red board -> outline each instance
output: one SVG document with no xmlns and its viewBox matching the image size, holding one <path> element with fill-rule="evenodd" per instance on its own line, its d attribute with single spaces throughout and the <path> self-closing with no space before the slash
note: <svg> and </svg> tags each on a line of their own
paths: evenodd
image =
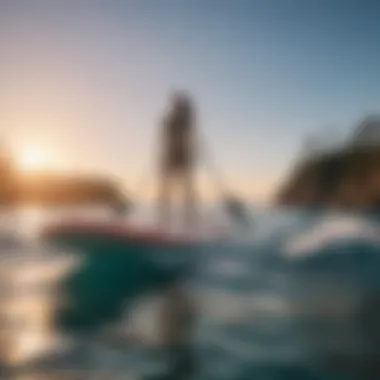
<svg viewBox="0 0 380 380">
<path fill-rule="evenodd" d="M 73 236 L 84 235 L 89 236 L 93 235 L 107 237 L 112 239 L 123 240 L 130 242 L 136 242 L 147 243 L 157 245 L 173 245 L 180 246 L 197 243 L 200 243 L 201 238 L 178 233 L 172 233 L 162 230 L 145 227 L 138 227 L 119 222 L 79 221 L 67 221 L 47 227 L 43 232 L 43 236 L 47 238 L 54 238 L 54 236 L 70 235 Z M 214 233 L 210 240 L 220 240 L 227 237 L 225 233 Z"/>
</svg>

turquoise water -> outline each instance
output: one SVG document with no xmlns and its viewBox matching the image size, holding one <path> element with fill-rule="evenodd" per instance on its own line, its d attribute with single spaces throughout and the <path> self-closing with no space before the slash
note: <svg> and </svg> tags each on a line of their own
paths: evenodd
<svg viewBox="0 0 380 380">
<path fill-rule="evenodd" d="M 217 243 L 180 253 L 181 260 L 170 260 L 170 252 L 162 262 L 156 257 L 164 257 L 165 252 L 145 256 L 146 262 L 135 274 L 141 283 L 155 281 L 144 268 L 152 265 L 163 273 L 176 272 L 186 261 L 192 270 L 184 273 L 181 282 L 194 302 L 196 314 L 189 346 L 197 366 L 192 378 L 197 379 L 352 379 L 380 378 L 377 362 L 380 346 L 380 330 L 377 323 L 380 312 L 380 255 L 380 236 L 377 220 L 372 216 L 301 212 L 283 213 L 273 210 L 254 210 L 255 224 L 251 231 L 239 234 L 229 243 Z M 41 370 L 64 371 L 70 368 L 78 371 L 111 372 L 143 379 L 153 374 L 170 370 L 170 360 L 160 346 L 159 329 L 156 323 L 159 318 L 160 288 L 154 285 L 149 287 L 138 287 L 120 292 L 123 287 L 117 286 L 119 300 L 127 299 L 118 319 L 96 313 L 97 327 L 123 326 L 123 332 L 138 336 L 138 340 L 124 339 L 122 344 L 116 345 L 87 332 L 65 334 L 64 338 L 73 338 L 65 353 L 44 362 Z M 35 210 L 21 215 L 17 227 L 23 230 L 23 236 L 32 237 L 38 225 L 55 217 L 53 212 L 48 213 Z M 60 288 L 52 298 L 29 303 L 27 315 L 38 314 L 46 315 L 54 314 L 53 301 L 65 296 Z M 38 323 L 45 326 L 38 339 L 34 336 L 31 340 L 43 342 L 57 333 L 56 318 L 48 319 Z M 48 271 L 46 257 L 71 257 L 69 252 L 59 255 L 48 253 L 39 263 L 40 276 Z M 107 298 L 93 292 L 94 303 L 101 308 Z M 37 268 L 37 260 L 33 255 L 28 268 Z M 59 273 L 56 269 L 57 277 L 66 278 L 73 272 Z M 109 217 L 97 212 L 90 217 Z M 53 349 L 49 348 L 43 353 L 52 355 Z M 114 286 L 110 279 L 109 287 Z"/>
<path fill-rule="evenodd" d="M 205 254 L 199 269 L 200 279 L 196 280 L 201 297 L 205 298 L 198 326 L 196 344 L 199 349 L 203 379 L 240 379 L 259 378 L 279 379 L 310 378 L 314 379 L 366 378 L 370 367 L 373 374 L 368 378 L 377 378 L 379 373 L 372 363 L 378 358 L 380 346 L 378 322 L 380 281 L 378 273 L 380 264 L 378 227 L 374 221 L 359 216 L 335 215 L 300 215 L 293 225 L 288 221 L 274 229 L 271 237 L 255 238 L 250 243 L 237 245 Z"/>
</svg>

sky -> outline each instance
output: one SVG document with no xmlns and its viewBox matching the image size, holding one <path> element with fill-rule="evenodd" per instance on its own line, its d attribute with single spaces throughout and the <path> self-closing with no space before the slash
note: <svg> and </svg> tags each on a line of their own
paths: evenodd
<svg viewBox="0 0 380 380">
<path fill-rule="evenodd" d="M 363 116 L 380 113 L 380 5 L 377 1 L 330 0 L 68 0 L 0 0 L 0 134 L 9 141 L 16 155 L 31 149 L 41 150 L 50 155 L 52 164 L 71 169 L 112 174 L 122 179 L 126 187 L 135 188 L 142 174 L 152 172 L 159 123 L 173 90 L 186 89 L 192 93 L 197 106 L 199 127 L 214 158 L 230 185 L 251 199 L 267 199 L 286 175 L 300 151 L 304 137 L 319 131 L 328 142 L 347 135 Z"/>
</svg>

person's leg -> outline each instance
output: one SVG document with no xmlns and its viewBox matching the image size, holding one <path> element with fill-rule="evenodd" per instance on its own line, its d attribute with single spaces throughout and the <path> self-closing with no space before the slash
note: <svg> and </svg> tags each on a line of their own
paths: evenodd
<svg viewBox="0 0 380 380">
<path fill-rule="evenodd" d="M 197 210 L 197 197 L 194 180 L 194 176 L 190 167 L 185 167 L 182 174 L 183 183 L 184 201 L 184 224 L 187 229 L 192 229 L 196 226 Z"/>
<path fill-rule="evenodd" d="M 171 211 L 170 207 L 171 187 L 171 179 L 172 175 L 169 167 L 164 167 L 161 172 L 160 180 L 159 197 L 158 203 L 159 223 L 160 227 L 168 228 L 170 224 L 170 215 Z"/>
</svg>

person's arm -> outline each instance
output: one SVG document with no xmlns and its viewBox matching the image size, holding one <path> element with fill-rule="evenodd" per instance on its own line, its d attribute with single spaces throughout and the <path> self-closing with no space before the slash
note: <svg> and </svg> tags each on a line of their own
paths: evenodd
<svg viewBox="0 0 380 380">
<path fill-rule="evenodd" d="M 168 132 L 169 126 L 171 122 L 171 117 L 170 113 L 166 113 L 168 114 L 165 114 L 161 122 L 160 127 L 158 139 L 159 139 L 158 149 L 159 163 L 160 161 L 160 165 L 166 154 L 168 143 L 168 137 L 169 139 Z"/>
<path fill-rule="evenodd" d="M 197 161 L 201 153 L 201 144 L 200 139 L 198 133 L 198 128 L 196 120 L 194 116 L 193 115 L 189 121 L 188 136 L 187 136 L 189 147 L 190 154 L 192 155 L 193 159 Z"/>
</svg>

